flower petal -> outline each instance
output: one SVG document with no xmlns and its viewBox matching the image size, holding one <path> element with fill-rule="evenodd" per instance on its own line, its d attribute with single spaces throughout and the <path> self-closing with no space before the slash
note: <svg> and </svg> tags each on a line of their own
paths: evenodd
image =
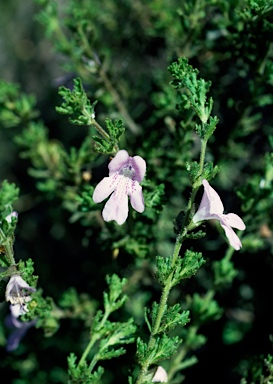
<svg viewBox="0 0 273 384">
<path fill-rule="evenodd" d="M 142 157 L 138 156 L 134 156 L 132 159 L 132 165 L 135 171 L 135 180 L 139 182 L 140 183 L 143 179 L 145 175 L 146 171 L 146 163 L 144 159 Z"/>
<path fill-rule="evenodd" d="M 117 178 L 116 178 L 113 176 L 109 177 L 107 177 L 103 178 L 96 187 L 93 193 L 93 200 L 95 203 L 99 203 L 103 201 L 106 198 L 115 190 L 117 182 Z"/>
<path fill-rule="evenodd" d="M 228 225 L 232 227 L 240 230 L 244 230 L 246 227 L 243 221 L 238 215 L 231 213 L 224 215 L 227 220 L 228 224 Z"/>
<path fill-rule="evenodd" d="M 11 223 L 14 218 L 17 219 L 18 219 L 18 213 L 15 211 L 13 211 L 13 212 L 6 216 L 5 219 L 8 223 Z"/>
<path fill-rule="evenodd" d="M 34 292 L 35 290 L 34 288 L 30 287 L 28 283 L 19 275 L 12 275 L 7 285 L 7 290 L 12 289 L 13 289 L 14 285 L 18 285 L 20 288 L 24 288 Z"/>
<path fill-rule="evenodd" d="M 10 310 L 13 318 L 17 318 L 22 315 L 26 314 L 28 311 L 27 304 L 13 304 L 15 305 L 10 305 Z"/>
<path fill-rule="evenodd" d="M 117 190 L 112 194 L 110 198 L 105 205 L 105 206 L 102 213 L 103 219 L 107 222 L 113 220 L 115 220 L 119 225 L 123 224 L 126 220 L 128 216 L 128 199 L 127 195 L 123 190 L 123 193 L 121 193 Z"/>
<path fill-rule="evenodd" d="M 132 182 L 132 187 L 128 194 L 130 197 L 130 202 L 132 206 L 137 212 L 142 213 L 144 210 L 145 209 L 143 196 L 142 191 L 142 187 L 136 182 Z"/>
<path fill-rule="evenodd" d="M 230 244 L 235 250 L 239 250 L 242 246 L 241 242 L 239 238 L 234 231 L 230 226 L 226 225 L 221 221 L 220 222 L 220 223 L 224 230 L 227 238 L 228 238 Z"/>
<path fill-rule="evenodd" d="M 10 301 L 13 304 L 21 303 L 19 304 L 25 303 L 31 300 L 30 296 L 28 295 L 27 295 L 26 291 L 33 292 L 37 290 L 29 285 L 20 275 L 12 275 L 6 287 L 5 298 L 6 296 L 6 301 Z"/>
<path fill-rule="evenodd" d="M 22 338 L 30 327 L 34 326 L 37 320 L 33 320 L 28 322 L 24 322 L 20 321 L 15 317 L 12 316 L 14 315 L 9 315 L 6 319 L 6 324 L 9 328 L 13 329 L 12 333 L 8 336 L 7 340 L 6 349 L 9 352 L 14 351 L 18 346 Z"/>
<path fill-rule="evenodd" d="M 153 377 L 152 382 L 156 382 L 167 383 L 168 379 L 167 373 L 165 369 L 161 366 L 158 366 L 158 367 Z"/>
<path fill-rule="evenodd" d="M 224 208 L 220 198 L 216 191 L 210 186 L 208 182 L 204 179 L 202 183 L 204 187 L 204 191 L 201 202 L 197 211 L 193 217 L 192 221 L 195 223 L 199 221 L 201 221 L 215 218 L 220 219 L 216 216 L 219 215 L 223 214 L 223 212 Z"/>
<path fill-rule="evenodd" d="M 122 150 L 118 151 L 114 158 L 111 160 L 108 166 L 109 170 L 109 176 L 110 176 L 114 173 L 119 172 L 121 168 L 127 164 L 129 160 L 129 155 L 127 151 L 125 150 Z"/>
<path fill-rule="evenodd" d="M 204 194 L 205 192 L 209 201 L 210 206 L 209 210 L 210 214 L 222 214 L 224 210 L 224 208 L 221 200 L 218 194 L 210 185 L 207 180 L 204 179 L 202 183 L 205 189 Z M 202 204 L 202 200 L 201 202 L 200 206 Z"/>
<path fill-rule="evenodd" d="M 17 349 L 21 340 L 22 339 L 29 328 L 28 324 L 24 327 L 18 328 L 17 329 L 15 328 L 12 333 L 8 336 L 7 340 L 6 349 L 9 352 L 11 352 Z M 27 323 L 28 322 L 24 323 L 27 324 Z"/>
</svg>

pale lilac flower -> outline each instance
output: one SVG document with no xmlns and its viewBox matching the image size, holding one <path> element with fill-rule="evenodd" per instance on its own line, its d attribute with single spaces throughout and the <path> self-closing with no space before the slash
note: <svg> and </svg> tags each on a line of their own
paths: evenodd
<svg viewBox="0 0 273 384">
<path fill-rule="evenodd" d="M 107 221 L 115 220 L 120 225 L 124 223 L 128 216 L 128 195 L 130 198 L 130 202 L 132 206 L 137 212 L 142 213 L 144 210 L 144 201 L 142 193 L 142 188 L 139 183 L 143 180 L 146 170 L 146 163 L 144 159 L 139 156 L 130 157 L 126 150 L 120 150 L 108 165 L 109 171 L 109 177 L 105 177 L 96 187 L 93 194 L 93 199 L 95 203 L 100 203 L 110 195 L 111 195 L 104 208 L 102 214 L 104 220 Z"/>
<path fill-rule="evenodd" d="M 166 370 L 161 366 L 158 366 L 158 367 L 153 377 L 152 382 L 156 382 L 167 383 L 168 379 Z"/>
<path fill-rule="evenodd" d="M 8 223 L 11 223 L 13 217 L 14 218 L 18 218 L 18 213 L 15 211 L 13 211 L 13 212 L 6 216 L 5 219 Z"/>
<path fill-rule="evenodd" d="M 241 242 L 239 238 L 235 233 L 231 227 L 242 230 L 246 228 L 244 223 L 241 218 L 237 215 L 232 213 L 224 214 L 224 208 L 220 198 L 216 191 L 210 186 L 207 180 L 203 180 L 204 192 L 198 211 L 195 214 L 192 220 L 194 223 L 205 220 L 215 219 L 220 221 L 220 225 L 222 226 L 229 241 L 231 246 L 236 250 L 239 250 L 242 246 Z"/>
<path fill-rule="evenodd" d="M 36 323 L 36 319 L 28 322 L 21 322 L 18 318 L 28 312 L 27 304 L 31 299 L 29 293 L 36 290 L 30 286 L 23 280 L 21 276 L 17 275 L 13 275 L 10 279 L 7 285 L 6 290 L 6 301 L 11 301 L 10 309 L 11 313 L 6 322 L 7 326 L 13 330 L 7 340 L 6 350 L 11 351 L 16 349 L 19 345 L 20 341 L 30 327 L 32 327 Z"/>
<path fill-rule="evenodd" d="M 12 305 L 20 304 L 18 305 L 23 306 L 32 299 L 29 294 L 29 293 L 37 291 L 33 288 L 34 287 L 29 286 L 23 278 L 19 275 L 16 274 L 12 276 L 11 277 L 6 287 L 6 293 L 5 291 L 6 301 L 10 301 Z"/>
</svg>

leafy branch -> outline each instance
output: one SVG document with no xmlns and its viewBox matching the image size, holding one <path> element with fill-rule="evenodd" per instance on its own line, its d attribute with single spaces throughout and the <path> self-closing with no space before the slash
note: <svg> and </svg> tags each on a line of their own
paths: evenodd
<svg viewBox="0 0 273 384">
<path fill-rule="evenodd" d="M 126 279 L 121 279 L 115 274 L 111 276 L 107 276 L 108 292 L 103 292 L 104 306 L 104 310 L 98 310 L 93 319 L 90 334 L 90 340 L 78 363 L 76 363 L 77 357 L 72 353 L 68 359 L 70 383 L 78 383 L 85 384 L 97 382 L 103 373 L 103 368 L 99 366 L 94 373 L 93 371 L 99 361 L 111 359 L 127 353 L 123 345 L 131 343 L 135 340 L 134 336 L 136 329 L 132 318 L 124 322 L 114 322 L 109 320 L 109 316 L 123 306 L 127 298 L 122 292 L 123 288 L 127 281 Z M 90 356 L 93 350 L 92 359 Z"/>
<path fill-rule="evenodd" d="M 64 86 L 60 86 L 59 93 L 64 100 L 61 105 L 62 106 L 56 107 L 57 112 L 70 116 L 69 120 L 72 124 L 81 125 L 94 126 L 100 136 L 93 135 L 93 140 L 96 142 L 95 149 L 98 153 L 115 155 L 118 151 L 118 143 L 125 130 L 125 129 L 121 120 L 115 120 L 113 123 L 110 119 L 106 119 L 106 125 L 107 131 L 96 121 L 94 108 L 97 103 L 97 100 L 91 104 L 84 89 L 80 79 L 76 78 L 74 81 L 74 86 L 72 91 Z"/>
<path fill-rule="evenodd" d="M 202 79 L 197 78 L 198 71 L 191 67 L 186 59 L 180 59 L 169 67 L 169 69 L 175 80 L 171 83 L 176 89 L 181 89 L 186 90 L 186 97 L 195 113 L 201 121 L 201 125 L 196 124 L 196 130 L 201 140 L 201 150 L 199 162 L 193 162 L 193 167 L 189 167 L 189 177 L 192 183 L 192 190 L 190 198 L 182 220 L 179 224 L 179 229 L 172 255 L 165 258 L 161 257 L 157 257 L 157 272 L 156 276 L 162 287 L 160 302 L 153 304 L 151 313 L 152 317 L 151 323 L 146 315 L 146 321 L 151 334 L 147 343 L 139 338 L 137 342 L 137 357 L 140 369 L 134 384 L 141 384 L 147 382 L 148 378 L 147 374 L 150 366 L 163 359 L 169 358 L 177 352 L 181 341 L 178 337 L 171 337 L 167 334 L 178 325 L 183 326 L 189 322 L 189 312 L 183 311 L 180 305 L 169 307 L 167 303 L 171 289 L 182 280 L 190 277 L 195 274 L 205 261 L 200 253 L 189 250 L 185 252 L 183 257 L 180 256 L 180 252 L 183 242 L 188 238 L 199 238 L 203 236 L 201 232 L 196 236 L 191 236 L 191 232 L 196 226 L 191 221 L 194 202 L 197 192 L 201 184 L 202 178 L 210 178 L 218 171 L 211 165 L 205 164 L 205 153 L 208 140 L 214 132 L 218 119 L 210 117 L 213 104 L 212 98 L 207 99 L 206 95 L 209 89 L 210 83 L 206 82 Z"/>
</svg>

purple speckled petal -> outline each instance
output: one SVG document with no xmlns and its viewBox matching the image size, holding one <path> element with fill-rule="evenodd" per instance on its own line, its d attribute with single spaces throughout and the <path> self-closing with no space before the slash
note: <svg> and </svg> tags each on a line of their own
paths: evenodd
<svg viewBox="0 0 273 384">
<path fill-rule="evenodd" d="M 136 182 L 131 184 L 133 184 L 133 185 L 129 194 L 130 198 L 130 202 L 132 206 L 137 212 L 141 213 L 143 212 L 145 208 L 143 196 L 142 191 L 142 187 Z"/>
<path fill-rule="evenodd" d="M 119 225 L 123 224 L 126 220 L 128 216 L 128 197 L 124 190 L 122 194 L 120 191 L 116 190 L 111 196 L 105 205 L 105 206 L 102 213 L 103 219 L 107 222 L 113 220 L 115 220 Z"/>
<path fill-rule="evenodd" d="M 117 180 L 114 176 L 109 177 L 105 177 L 96 187 L 93 193 L 93 200 L 95 203 L 99 203 L 103 201 L 105 199 L 116 189 L 117 185 Z"/>
</svg>

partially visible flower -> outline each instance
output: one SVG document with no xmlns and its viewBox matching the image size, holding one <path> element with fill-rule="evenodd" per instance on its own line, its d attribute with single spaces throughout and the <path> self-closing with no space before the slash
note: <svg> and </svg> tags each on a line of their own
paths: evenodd
<svg viewBox="0 0 273 384">
<path fill-rule="evenodd" d="M 161 366 L 158 366 L 158 367 L 153 377 L 152 382 L 158 382 L 167 383 L 168 379 L 166 370 Z"/>
<path fill-rule="evenodd" d="M 104 220 L 107 221 L 115 220 L 120 225 L 124 223 L 128 216 L 128 195 L 130 198 L 130 202 L 132 206 L 137 212 L 142 213 L 144 210 L 144 201 L 142 193 L 142 187 L 138 184 L 143 180 L 146 170 L 146 163 L 144 159 L 139 156 L 130 157 L 126 150 L 120 150 L 108 165 L 109 171 L 109 177 L 105 177 L 96 187 L 93 194 L 93 199 L 95 203 L 100 203 L 110 195 L 111 195 L 104 208 L 102 214 Z"/>
<path fill-rule="evenodd" d="M 8 223 L 11 223 L 13 217 L 16 218 L 18 218 L 18 213 L 15 211 L 13 211 L 13 212 L 6 216 L 5 219 Z"/>
<path fill-rule="evenodd" d="M 18 319 L 19 316 L 25 314 L 27 311 L 26 304 L 23 308 L 20 304 L 16 304 L 10 306 L 11 313 L 7 319 L 6 320 L 6 324 L 10 329 L 11 327 L 12 331 L 10 335 L 8 336 L 7 343 L 6 347 L 7 351 L 11 352 L 17 348 L 22 338 L 30 327 L 31 327 L 36 323 L 36 319 L 28 322 L 23 322 Z"/>
<path fill-rule="evenodd" d="M 205 220 L 215 219 L 220 221 L 220 225 L 222 226 L 229 241 L 231 246 L 236 250 L 239 250 L 242 246 L 241 242 L 239 238 L 235 233 L 231 227 L 242 230 L 246 228 L 244 223 L 242 219 L 237 215 L 233 213 L 224 214 L 224 208 L 221 200 L 219 196 L 215 190 L 210 186 L 207 180 L 203 180 L 204 192 L 198 211 L 194 215 L 192 220 L 194 223 Z"/>
<path fill-rule="evenodd" d="M 19 275 L 12 275 L 6 287 L 5 298 L 6 296 L 6 301 L 10 301 L 12 305 L 16 305 L 18 304 L 22 307 L 24 307 L 26 303 L 30 301 L 31 299 L 30 295 L 29 294 L 36 291 L 33 287 L 29 286 L 23 278 Z"/>
</svg>

